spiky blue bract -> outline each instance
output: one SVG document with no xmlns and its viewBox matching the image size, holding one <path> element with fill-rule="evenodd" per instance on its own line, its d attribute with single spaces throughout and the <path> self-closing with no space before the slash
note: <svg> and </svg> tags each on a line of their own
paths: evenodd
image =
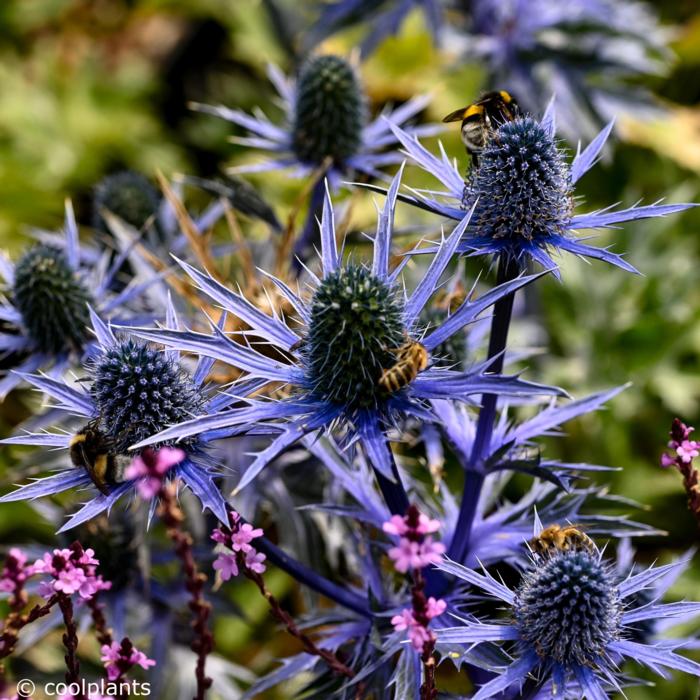
<svg viewBox="0 0 700 700">
<path fill-rule="evenodd" d="M 201 411 L 203 399 L 186 370 L 162 351 L 132 339 L 128 339 L 107 349 L 94 364 L 90 391 L 103 428 L 112 439 L 118 452 L 127 452 L 129 446 L 154 434 L 175 423 L 187 420 Z"/>
<path fill-rule="evenodd" d="M 18 261 L 16 265 L 12 292 L 15 305 L 22 317 L 22 323 L 39 351 L 49 354 L 56 354 L 73 350 L 81 350 L 88 336 L 87 327 L 89 320 L 88 305 L 91 301 L 89 292 L 80 281 L 61 250 L 40 244 L 28 250 Z"/>
<path fill-rule="evenodd" d="M 420 8 L 423 14 L 425 23 L 435 41 L 438 41 L 443 19 L 442 15 L 443 11 L 439 0 L 400 0 L 396 3 L 389 0 L 375 0 L 369 3 L 365 0 L 336 0 L 323 4 L 319 17 L 308 33 L 307 42 L 312 46 L 332 34 L 360 22 L 366 23 L 368 31 L 360 46 L 362 55 L 366 56 L 373 52 L 385 38 L 398 33 L 406 18 L 415 7 Z"/>
<path fill-rule="evenodd" d="M 627 681 L 620 667 L 622 660 L 633 660 L 662 675 L 667 668 L 700 676 L 700 665 L 678 654 L 686 640 L 666 640 L 649 644 L 631 641 L 634 625 L 642 620 L 660 620 L 699 615 L 700 603 L 686 602 L 664 605 L 640 605 L 634 597 L 642 591 L 647 590 L 683 563 L 651 568 L 623 579 L 602 558 L 599 551 L 573 548 L 536 556 L 523 573 L 520 584 L 514 591 L 487 573 L 481 574 L 448 560 L 438 565 L 439 569 L 481 590 L 507 606 L 506 619 L 491 622 L 477 619 L 462 620 L 463 625 L 435 630 L 439 648 L 442 643 L 452 650 L 460 643 L 467 650 L 483 642 L 502 644 L 513 660 L 510 665 L 494 669 L 498 675 L 479 688 L 472 700 L 500 697 L 502 692 L 524 688 L 528 691 L 552 684 L 564 698 L 571 694 L 589 700 L 604 700 L 610 691 L 619 691 Z M 532 677 L 536 677 L 538 685 L 533 685 Z"/>
<path fill-rule="evenodd" d="M 179 353 L 148 346 L 132 339 L 121 340 L 92 312 L 92 330 L 97 341 L 84 368 L 91 382 L 86 388 L 41 374 L 23 374 L 21 378 L 54 400 L 56 411 L 96 423 L 113 443 L 115 452 L 124 456 L 133 440 L 140 436 L 147 436 L 180 418 L 217 407 L 223 408 L 236 399 L 224 395 L 208 397 L 203 386 L 211 362 L 204 358 L 192 376 L 181 364 Z M 61 532 L 81 525 L 112 509 L 119 499 L 134 492 L 135 482 L 130 480 L 106 485 L 108 493 L 98 493 L 86 469 L 72 465 L 68 452 L 72 436 L 68 433 L 37 432 L 23 434 L 2 440 L 2 444 L 32 445 L 65 449 L 64 467 L 52 475 L 35 480 L 3 496 L 0 502 L 7 502 L 52 497 L 59 493 L 73 489 L 91 495 L 61 528 Z M 190 440 L 181 445 L 185 458 L 168 472 L 168 478 L 181 480 L 221 522 L 228 522 L 227 506 L 215 482 L 220 470 L 217 463 L 197 441 Z M 169 325 L 178 326 L 177 317 L 171 304 L 166 313 Z"/>
<path fill-rule="evenodd" d="M 320 278 L 313 277 L 311 294 L 304 299 L 279 282 L 276 286 L 298 312 L 303 324 L 292 331 L 282 318 L 260 312 L 241 296 L 185 263 L 180 263 L 200 289 L 231 313 L 244 319 L 254 335 L 265 339 L 284 356 L 291 356 L 291 363 L 279 361 L 212 328 L 212 334 L 141 328 L 133 331 L 139 337 L 182 350 L 193 351 L 224 361 L 248 372 L 251 377 L 289 383 L 292 397 L 276 402 L 251 398 L 244 408 L 193 419 L 139 443 L 137 448 L 163 440 L 183 439 L 210 431 L 240 433 L 260 424 L 280 433 L 247 470 L 238 487 L 247 485 L 274 458 L 305 435 L 343 423 L 351 440 L 359 440 L 376 470 L 393 481 L 395 469 L 384 431 L 400 417 L 415 416 L 423 420 L 434 420 L 426 399 L 448 397 L 467 402 L 470 396 L 488 391 L 503 394 L 539 394 L 560 393 L 557 389 L 531 384 L 516 377 L 486 374 L 486 364 L 480 362 L 464 372 L 428 366 L 391 393 L 379 389 L 380 374 L 397 362 L 397 347 L 407 340 L 420 341 L 428 353 L 460 330 L 503 295 L 524 286 L 536 277 L 521 276 L 476 299 L 468 298 L 442 325 L 423 336 L 419 314 L 440 285 L 468 219 L 443 240 L 424 277 L 406 298 L 399 276 L 389 270 L 393 215 L 401 174 L 395 178 L 383 213 L 379 216 L 371 269 L 354 262 L 343 263 L 338 251 L 331 199 L 327 193 L 320 227 L 322 271 Z"/>
<path fill-rule="evenodd" d="M 554 107 L 552 103 L 539 123 L 529 115 L 500 126 L 487 148 L 484 171 L 479 163 L 465 182 L 457 167 L 442 150 L 440 157 L 433 155 L 415 137 L 392 125 L 393 131 L 404 147 L 406 153 L 416 164 L 439 180 L 445 188 L 440 193 L 417 191 L 410 195 L 402 195 L 402 200 L 445 217 L 461 222 L 472 213 L 464 206 L 465 194 L 468 205 L 478 204 L 457 251 L 470 256 L 505 254 L 522 261 L 531 260 L 546 268 L 556 267 L 551 254 L 565 252 L 606 262 L 631 272 L 638 271 L 622 257 L 607 248 L 594 247 L 575 235 L 579 230 L 613 228 L 627 221 L 665 216 L 686 210 L 695 204 L 656 204 L 617 209 L 613 206 L 587 214 L 574 214 L 575 184 L 597 161 L 613 126 L 610 122 L 587 147 L 568 162 L 555 138 Z M 427 247 L 417 252 L 433 252 L 435 247 Z"/>
</svg>

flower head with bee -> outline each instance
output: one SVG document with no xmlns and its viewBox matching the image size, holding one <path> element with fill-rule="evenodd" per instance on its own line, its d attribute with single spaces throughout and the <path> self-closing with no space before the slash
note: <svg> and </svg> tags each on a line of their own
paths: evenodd
<svg viewBox="0 0 700 700">
<path fill-rule="evenodd" d="M 427 421 L 437 420 L 426 403 L 429 399 L 452 398 L 464 401 L 486 391 L 499 394 L 536 395 L 561 393 L 556 389 L 526 382 L 516 376 L 485 374 L 483 365 L 476 364 L 467 372 L 432 365 L 429 358 L 433 351 L 501 297 L 531 282 L 537 276 L 521 276 L 475 299 L 468 297 L 450 317 L 424 336 L 420 312 L 437 289 L 468 222 L 468 217 L 442 242 L 424 277 L 410 294 L 405 297 L 400 279 L 401 267 L 389 270 L 394 211 L 401 175 L 393 180 L 386 206 L 379 218 L 371 266 L 343 260 L 338 250 L 330 195 L 326 196 L 321 226 L 321 276 L 312 273 L 312 293 L 305 299 L 276 278 L 270 278 L 300 318 L 295 326 L 258 310 L 248 300 L 185 263 L 180 263 L 200 288 L 227 311 L 243 319 L 250 328 L 245 335 L 268 347 L 264 354 L 251 343 L 243 344 L 212 325 L 212 334 L 144 328 L 132 330 L 136 336 L 185 351 L 192 351 L 238 367 L 263 386 L 275 382 L 290 386 L 290 396 L 280 400 L 250 399 L 245 406 L 191 419 L 137 443 L 140 448 L 156 442 L 184 440 L 197 435 L 205 439 L 243 433 L 255 426 L 276 434 L 269 447 L 259 454 L 237 487 L 244 488 L 273 458 L 305 435 L 341 425 L 350 443 L 358 440 L 381 479 L 397 482 L 396 470 L 385 432 L 401 418 L 411 416 Z M 395 503 L 398 512 L 405 510 L 406 502 Z"/>
<path fill-rule="evenodd" d="M 138 453 L 129 451 L 129 446 L 173 424 L 207 410 L 217 410 L 233 399 L 223 394 L 210 398 L 205 381 L 213 362 L 203 357 L 192 373 L 182 364 L 178 351 L 158 349 L 143 342 L 117 335 L 90 309 L 97 348 L 85 368 L 88 374 L 88 389 L 42 374 L 23 374 L 22 378 L 54 400 L 64 418 L 78 416 L 83 424 L 75 434 L 64 432 L 38 432 L 22 434 L 2 440 L 3 444 L 31 445 L 67 449 L 70 455 L 65 468 L 50 476 L 38 479 L 2 497 L 0 503 L 46 497 L 72 489 L 95 488 L 98 492 L 67 520 L 60 531 L 73 528 L 110 509 L 122 496 L 133 493 L 140 486 L 137 472 L 126 467 Z M 167 479 L 179 478 L 216 516 L 225 521 L 227 517 L 224 499 L 213 481 L 218 472 L 216 464 L 197 439 L 190 439 L 169 455 Z M 171 304 L 167 314 L 169 327 L 178 328 L 178 318 Z M 155 447 L 167 445 L 167 441 L 159 441 Z M 155 501 L 150 505 L 154 513 Z"/>
</svg>

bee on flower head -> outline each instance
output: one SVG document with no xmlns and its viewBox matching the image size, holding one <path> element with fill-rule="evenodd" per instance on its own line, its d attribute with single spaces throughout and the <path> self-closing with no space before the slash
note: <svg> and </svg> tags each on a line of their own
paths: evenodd
<svg viewBox="0 0 700 700">
<path fill-rule="evenodd" d="M 472 158 L 474 165 L 478 165 L 478 155 L 486 146 L 496 129 L 504 123 L 509 121 L 513 121 L 522 114 L 516 99 L 508 92 L 502 90 L 487 93 L 478 100 L 447 115 L 442 121 L 446 123 L 462 120 L 461 138 L 466 148 L 467 152 Z"/>
<path fill-rule="evenodd" d="M 545 556 L 555 551 L 567 551 L 578 550 L 593 553 L 597 552 L 595 544 L 589 536 L 573 525 L 563 526 L 555 524 L 542 530 L 539 535 L 532 540 L 530 544 L 533 552 L 538 555 Z"/>
<path fill-rule="evenodd" d="M 396 363 L 388 368 L 384 369 L 379 380 L 379 385 L 389 393 L 393 393 L 411 383 L 421 371 L 427 367 L 429 359 L 428 351 L 422 344 L 410 338 L 395 351 L 396 357 Z"/>
<path fill-rule="evenodd" d="M 85 470 L 96 487 L 102 494 L 109 494 L 110 488 L 124 481 L 124 473 L 131 460 L 130 456 L 117 454 L 114 451 L 113 441 L 99 428 L 97 420 L 92 420 L 79 430 L 71 439 L 69 445 L 70 457 L 74 466 Z"/>
</svg>

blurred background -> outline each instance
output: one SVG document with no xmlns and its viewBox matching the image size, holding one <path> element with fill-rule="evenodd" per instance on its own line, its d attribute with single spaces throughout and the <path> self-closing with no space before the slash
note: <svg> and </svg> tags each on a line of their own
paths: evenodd
<svg viewBox="0 0 700 700">
<path fill-rule="evenodd" d="M 26 226 L 59 228 L 65 197 L 73 199 L 80 222 L 90 222 L 92 188 L 103 175 L 129 167 L 155 179 L 156 171 L 213 176 L 235 163 L 254 160 L 257 155 L 229 142 L 235 128 L 226 122 L 188 110 L 188 102 L 219 103 L 248 110 L 259 105 L 274 119 L 281 115 L 264 70 L 269 60 L 294 73 L 296 61 L 286 22 L 268 0 L 6 0 L 0 4 L 0 246 L 15 252 L 27 244 Z M 657 466 L 674 415 L 691 424 L 700 420 L 700 210 L 667 219 L 643 222 L 601 235 L 601 244 L 615 244 L 644 275 L 632 276 L 601 264 L 562 259 L 564 283 L 546 279 L 528 301 L 514 332 L 514 342 L 547 350 L 529 361 L 530 379 L 561 385 L 576 396 L 630 381 L 632 385 L 603 411 L 567 425 L 567 437 L 551 442 L 548 455 L 623 468 L 602 476 L 614 492 L 645 506 L 634 517 L 669 533 L 667 537 L 647 537 L 636 543 L 642 561 L 667 560 L 700 542 L 698 530 L 687 508 L 679 475 Z M 666 75 L 647 79 L 645 85 L 658 97 L 660 109 L 643 120 L 620 117 L 606 158 L 579 183 L 588 210 L 618 202 L 652 201 L 662 196 L 674 201 L 699 201 L 700 192 L 700 8 L 695 0 L 652 3 L 664 23 L 675 28 L 671 45 L 675 56 Z M 478 63 L 459 64 L 434 48 L 418 11 L 412 13 L 396 38 L 388 38 L 360 70 L 372 104 L 398 103 L 427 90 L 433 99 L 423 120 L 436 120 L 490 88 Z M 242 614 L 218 615 L 215 633 L 220 654 L 260 674 L 296 647 L 270 623 L 265 603 L 245 585 L 230 587 Z M 51 526 L 37 523 L 27 506 L 0 507 L 1 542 L 50 541 Z M 279 174 L 253 178 L 284 221 L 301 187 Z M 630 700 L 696 698 L 698 683 L 689 679 L 663 683 L 662 687 L 629 689 Z M 0 432 L 6 435 L 24 412 L 27 399 L 20 391 L 0 406 Z M 371 195 L 352 195 L 354 228 L 371 230 L 374 213 Z M 269 586 L 293 607 L 300 603 L 299 593 L 286 576 L 270 568 Z M 675 597 L 697 598 L 700 594 L 700 561 L 674 588 Z M 323 49 L 347 54 L 357 42 L 358 30 L 352 29 L 326 41 Z M 456 127 L 441 136 L 449 153 L 467 164 Z M 403 224 L 417 223 L 415 211 L 398 208 Z M 304 23 L 308 3 L 296 3 L 295 22 Z M 56 659 L 50 656 L 32 662 L 49 670 Z M 409 167 L 408 182 L 423 184 Z M 8 485 L 12 476 L 3 473 L 0 482 Z M 9 457 L 0 457 L 3 471 Z"/>
</svg>

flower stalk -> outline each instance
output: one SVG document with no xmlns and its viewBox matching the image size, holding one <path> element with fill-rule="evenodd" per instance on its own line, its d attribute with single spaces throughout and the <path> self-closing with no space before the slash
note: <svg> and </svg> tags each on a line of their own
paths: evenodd
<svg viewBox="0 0 700 700">
<path fill-rule="evenodd" d="M 459 562 L 464 561 L 468 550 L 474 519 L 485 477 L 482 465 L 483 458 L 487 457 L 496 418 L 497 396 L 493 394 L 485 394 L 482 400 L 482 406 L 478 417 L 475 437 L 469 463 L 465 465 L 465 480 L 461 504 L 454 536 L 448 551 L 448 557 Z M 502 297 L 495 303 L 489 340 L 488 356 L 491 361 L 486 372 L 499 373 L 503 370 L 505 352 L 512 314 L 515 291 Z M 497 285 L 516 279 L 521 269 L 517 260 L 504 253 L 499 256 L 497 279 Z"/>
<path fill-rule="evenodd" d="M 177 504 L 177 488 L 175 483 L 163 481 L 158 496 L 160 500 L 158 514 L 166 527 L 167 535 L 173 543 L 176 555 L 181 561 L 185 578 L 185 586 L 190 595 L 189 607 L 193 615 L 192 627 L 195 635 L 190 647 L 197 656 L 195 675 L 196 679 L 196 691 L 195 700 L 203 700 L 213 681 L 205 672 L 207 657 L 213 648 L 213 636 L 208 627 L 208 621 L 211 611 L 211 604 L 204 599 L 203 588 L 207 578 L 198 568 L 194 558 L 192 536 L 183 529 L 184 514 Z"/>
</svg>

